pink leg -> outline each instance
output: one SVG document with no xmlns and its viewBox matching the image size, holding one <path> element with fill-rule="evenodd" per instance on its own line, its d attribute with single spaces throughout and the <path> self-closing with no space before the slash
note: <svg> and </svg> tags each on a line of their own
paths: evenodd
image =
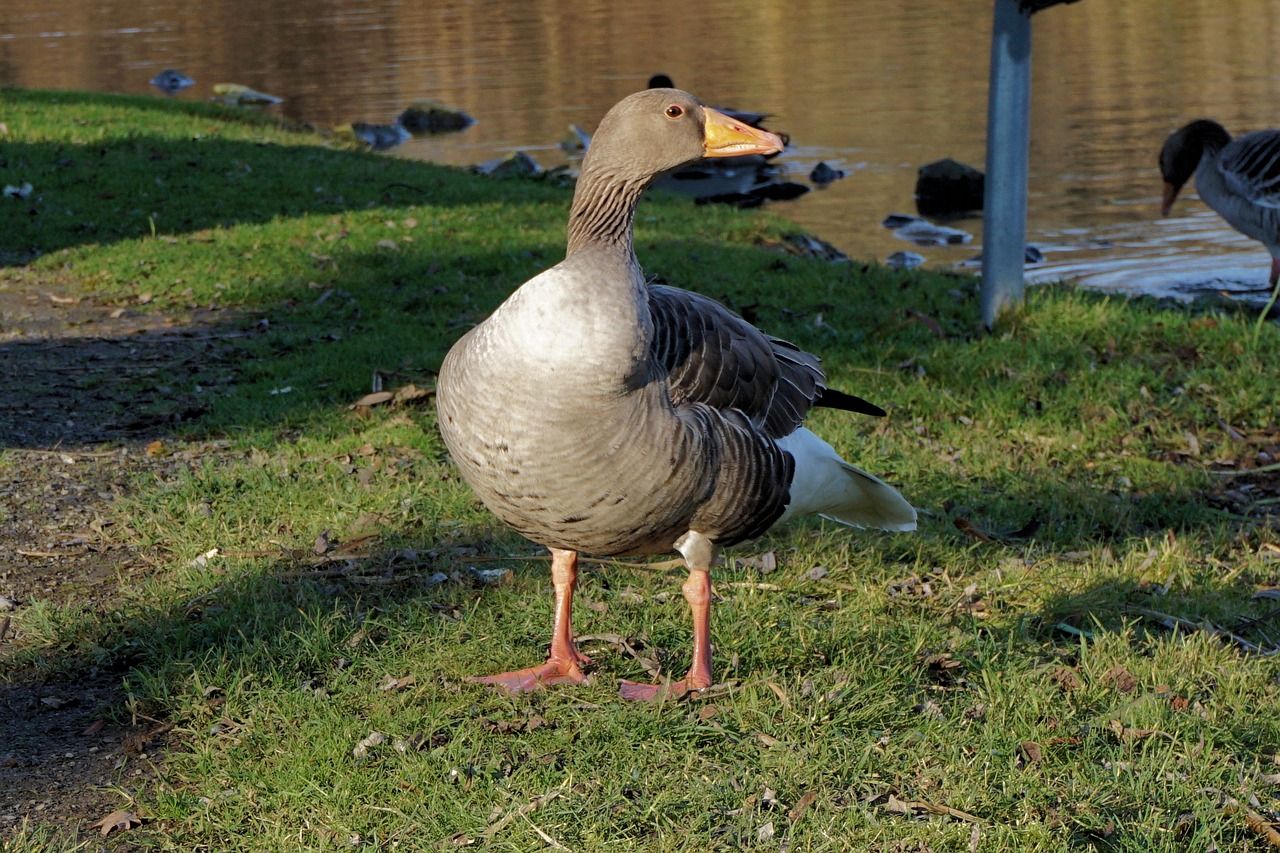
<svg viewBox="0 0 1280 853">
<path fill-rule="evenodd" d="M 682 590 L 690 606 L 693 623 L 693 647 L 691 667 L 684 679 L 668 684 L 643 684 L 624 680 L 620 684 L 619 694 L 623 698 L 636 701 L 654 701 L 669 698 L 679 698 L 689 692 L 703 690 L 712 686 L 713 680 L 711 663 L 710 618 L 711 588 L 709 570 L 714 558 L 714 547 L 710 540 L 691 531 L 677 543 L 677 547 L 685 557 L 690 569 L 689 577 L 683 585 Z"/>
<path fill-rule="evenodd" d="M 550 651 L 547 661 L 540 665 L 490 676 L 468 678 L 472 682 L 488 684 L 510 691 L 519 692 L 536 690 L 543 685 L 565 683 L 581 684 L 588 680 L 580 668 L 591 663 L 590 659 L 578 650 L 574 641 L 571 617 L 572 602 L 577 578 L 577 552 L 552 548 L 551 572 L 555 594 L 555 611 Z"/>
</svg>

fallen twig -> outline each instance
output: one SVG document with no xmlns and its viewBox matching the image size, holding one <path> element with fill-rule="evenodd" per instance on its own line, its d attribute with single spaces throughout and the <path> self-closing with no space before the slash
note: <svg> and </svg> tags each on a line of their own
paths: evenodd
<svg viewBox="0 0 1280 853">
<path fill-rule="evenodd" d="M 923 801 L 902 801 L 892 794 L 888 794 L 888 801 L 883 805 L 886 810 L 896 813 L 913 815 L 918 812 L 947 816 L 974 824 L 983 824 L 986 822 L 981 818 L 958 809 L 942 804 L 936 804 Z"/>
<path fill-rule="evenodd" d="M 1228 639 L 1247 652 L 1266 656 L 1280 652 L 1277 648 L 1265 649 L 1257 644 L 1229 631 L 1217 627 L 1207 620 L 1199 622 L 1184 618 L 1175 616 L 1144 608 L 1131 608 L 1125 610 L 1156 621 L 1167 627 L 1195 631 L 1202 631 L 1214 636 L 1222 637 Z"/>
<path fill-rule="evenodd" d="M 560 791 L 552 791 L 533 798 L 527 803 L 513 810 L 481 832 L 482 837 L 488 838 L 498 833 L 517 817 L 523 816 L 536 810 L 547 803 L 561 796 Z"/>
<path fill-rule="evenodd" d="M 1253 474 L 1268 473 L 1276 471 L 1280 471 L 1280 463 L 1273 463 L 1267 465 L 1249 469 L 1225 470 L 1220 470 L 1210 471 L 1211 474 L 1223 476 L 1240 476 Z"/>
</svg>

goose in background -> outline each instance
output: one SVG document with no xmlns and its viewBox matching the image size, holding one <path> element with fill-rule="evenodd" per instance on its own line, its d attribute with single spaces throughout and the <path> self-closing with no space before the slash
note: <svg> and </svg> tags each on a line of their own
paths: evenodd
<svg viewBox="0 0 1280 853">
<path fill-rule="evenodd" d="M 150 79 L 150 83 L 166 95 L 172 96 L 182 90 L 194 85 L 195 81 L 191 78 L 174 69 L 166 69 Z"/>
<path fill-rule="evenodd" d="M 690 573 L 682 588 L 694 621 L 692 663 L 682 680 L 663 685 L 622 682 L 620 694 L 630 700 L 653 700 L 708 688 L 713 684 L 709 620 L 711 596 L 709 573 L 719 548 L 754 538 L 788 517 L 817 513 L 849 525 L 908 531 L 916 527 L 916 512 L 894 488 L 842 460 L 831 446 L 802 425 L 809 410 L 818 405 L 874 414 L 884 411 L 856 397 L 828 389 L 817 357 L 764 333 L 707 296 L 647 282 L 634 253 L 633 230 L 636 202 L 657 175 L 701 158 L 774 153 L 783 147 L 781 138 L 705 107 L 689 94 L 673 89 L 648 89 L 623 99 L 604 116 L 584 159 L 569 218 L 567 257 L 528 281 L 452 347 L 441 366 L 437 386 L 438 423 L 442 436 L 463 477 L 497 518 L 551 551 L 555 603 L 550 652 L 545 663 L 474 680 L 509 690 L 532 690 L 548 684 L 585 682 L 588 659 L 575 645 L 571 616 L 579 553 L 615 556 L 680 552 Z"/>
<path fill-rule="evenodd" d="M 1273 290 L 1280 279 L 1280 130 L 1261 130 L 1234 139 L 1218 122 L 1200 118 L 1172 133 L 1162 147 L 1158 160 L 1164 183 L 1161 215 L 1167 217 L 1180 190 L 1194 173 L 1199 197 L 1237 231 L 1264 244 L 1272 257 L 1269 282 Z"/>
</svg>

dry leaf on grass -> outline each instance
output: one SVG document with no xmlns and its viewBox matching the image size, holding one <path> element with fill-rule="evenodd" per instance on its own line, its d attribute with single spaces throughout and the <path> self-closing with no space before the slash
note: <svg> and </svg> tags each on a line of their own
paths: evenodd
<svg viewBox="0 0 1280 853">
<path fill-rule="evenodd" d="M 902 801 L 890 792 L 883 808 L 887 811 L 914 817 L 930 814 L 947 816 L 960 820 L 976 824 L 984 823 L 983 819 L 963 811 L 941 804 L 936 804 L 923 801 Z"/>
<path fill-rule="evenodd" d="M 1138 681 L 1127 669 L 1120 665 L 1115 665 L 1103 675 L 1103 681 L 1122 693 L 1130 693 L 1138 687 Z"/>
<path fill-rule="evenodd" d="M 416 684 L 416 677 L 411 674 L 398 678 L 390 675 L 386 675 L 379 689 L 385 692 L 399 691 Z"/>
<path fill-rule="evenodd" d="M 957 530 L 963 534 L 984 543 L 990 543 L 996 540 L 980 528 L 963 518 L 956 518 L 953 523 Z"/>
<path fill-rule="evenodd" d="M 1127 727 L 1118 720 L 1111 720 L 1107 727 L 1122 741 L 1131 741 L 1144 740 L 1152 736 L 1159 736 L 1172 741 L 1177 740 L 1173 735 L 1156 729 L 1131 727 Z"/>
<path fill-rule="evenodd" d="M 1227 798 L 1223 810 L 1224 815 L 1242 814 L 1246 825 L 1251 830 L 1264 838 L 1272 847 L 1280 849 L 1280 832 L 1274 824 L 1250 808 L 1231 798 Z"/>
<path fill-rule="evenodd" d="M 1075 670 L 1071 668 L 1061 666 L 1054 669 L 1051 675 L 1052 680 L 1057 683 L 1058 687 L 1064 692 L 1070 692 L 1080 689 L 1083 685 L 1081 680 Z"/>
<path fill-rule="evenodd" d="M 793 823 L 799 820 L 810 806 L 816 801 L 817 797 L 813 792 L 806 792 L 797 802 L 795 806 L 788 812 L 788 819 Z"/>
<path fill-rule="evenodd" d="M 111 813 L 99 821 L 90 825 L 90 829 L 99 829 L 102 836 L 108 836 L 113 830 L 126 831 L 142 824 L 142 820 L 132 811 L 119 810 Z"/>
<path fill-rule="evenodd" d="M 1043 756 L 1042 747 L 1037 743 L 1033 741 L 1023 741 L 1018 746 L 1018 754 L 1027 761 L 1032 763 L 1041 761 Z"/>
<path fill-rule="evenodd" d="M 358 760 L 362 760 L 368 757 L 370 750 L 379 746 L 384 743 L 387 739 L 386 735 L 380 732 L 375 731 L 360 741 L 352 751 L 353 757 Z"/>
</svg>

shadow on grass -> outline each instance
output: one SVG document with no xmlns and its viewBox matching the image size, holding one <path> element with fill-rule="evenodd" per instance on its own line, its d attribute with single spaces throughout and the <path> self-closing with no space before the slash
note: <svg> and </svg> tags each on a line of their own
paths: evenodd
<svg viewBox="0 0 1280 853">
<path fill-rule="evenodd" d="M 0 179 L 17 187 L 29 182 L 34 189 L 27 198 L 5 198 L 0 206 L 0 266 L 29 263 L 34 258 L 83 245 L 105 245 L 157 233 L 174 235 L 311 214 L 329 214 L 378 206 L 392 208 L 428 202 L 434 205 L 518 200 L 532 193 L 539 182 L 477 181 L 458 184 L 417 162 L 358 151 L 324 147 L 320 138 L 299 137 L 292 146 L 266 143 L 252 139 L 254 128 L 266 128 L 274 122 L 237 111 L 191 102 L 155 103 L 142 99 L 71 93 L 35 93 L 4 91 L 0 97 L 14 108 L 56 102 L 59 110 L 115 105 L 134 111 L 154 110 L 164 124 L 163 134 L 110 124 L 95 128 L 88 119 L 84 136 L 103 135 L 92 144 L 8 141 L 0 142 Z M 228 126 L 251 138 L 240 140 L 216 135 Z M 175 122 L 193 138 L 176 141 Z M 281 149 L 288 155 L 282 169 Z"/>
</svg>

